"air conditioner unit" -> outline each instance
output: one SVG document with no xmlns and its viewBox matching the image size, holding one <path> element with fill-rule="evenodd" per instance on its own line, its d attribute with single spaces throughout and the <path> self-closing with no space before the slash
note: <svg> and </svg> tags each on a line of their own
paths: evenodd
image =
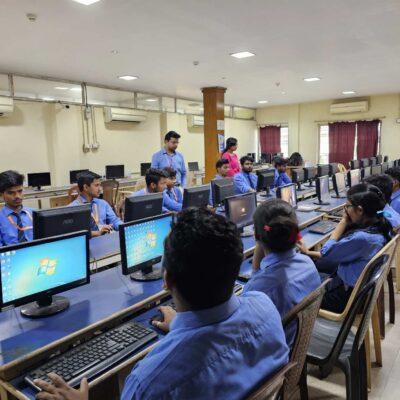
<svg viewBox="0 0 400 400">
<path fill-rule="evenodd" d="M 192 115 L 187 117 L 188 122 L 188 126 L 189 128 L 204 127 L 204 116 Z"/>
<path fill-rule="evenodd" d="M 106 123 L 115 122 L 133 122 L 137 123 L 141 122 L 146 121 L 146 115 L 138 114 L 136 110 L 108 107 L 104 107 L 104 120 Z"/>
<path fill-rule="evenodd" d="M 360 112 L 364 112 L 368 111 L 369 107 L 369 105 L 368 101 L 359 101 L 355 102 L 351 102 L 341 103 L 332 104 L 330 107 L 330 113 L 333 114 L 353 113 Z"/>
<path fill-rule="evenodd" d="M 0 97 L 0 117 L 7 116 L 12 113 L 13 113 L 14 109 L 14 103 L 12 98 L 6 97 Z"/>
</svg>

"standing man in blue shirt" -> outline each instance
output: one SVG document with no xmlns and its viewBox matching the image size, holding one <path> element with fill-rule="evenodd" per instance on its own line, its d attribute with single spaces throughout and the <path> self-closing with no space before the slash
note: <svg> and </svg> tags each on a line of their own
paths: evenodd
<svg viewBox="0 0 400 400">
<path fill-rule="evenodd" d="M 259 384 L 287 363 L 289 354 L 279 314 L 269 298 L 262 292 L 249 292 L 239 297 L 233 294 L 233 289 L 243 257 L 243 247 L 237 227 L 225 217 L 213 214 L 210 210 L 190 208 L 180 213 L 165 242 L 163 263 L 165 284 L 172 296 L 176 306 L 177 313 L 170 307 L 161 307 L 163 321 L 152 322 L 158 328 L 169 332 L 146 357 L 137 364 L 127 378 L 121 397 L 122 400 L 186 399 L 195 400 L 223 399 L 236 400 L 243 399 Z M 62 379 L 54 374 L 49 374 L 56 386 L 40 381 L 34 381 L 43 391 L 36 396 L 40 400 L 54 400 L 62 398 L 69 400 L 86 400 L 88 396 L 87 381 L 83 380 L 79 391 L 68 387 Z"/>
<path fill-rule="evenodd" d="M 99 198 L 101 191 L 101 186 L 100 175 L 90 171 L 79 173 L 77 177 L 77 182 L 79 190 L 79 196 L 69 206 L 74 206 L 84 204 L 90 204 L 92 213 L 91 214 L 91 236 L 94 237 L 109 233 L 113 230 L 119 230 L 119 225 L 123 223 L 116 215 L 111 206 L 104 200 Z"/>
<path fill-rule="evenodd" d="M 289 177 L 286 172 L 286 168 L 288 164 L 288 160 L 281 157 L 276 157 L 274 160 L 276 172 L 275 175 L 274 187 L 279 187 L 293 182 L 291 180 Z"/>
<path fill-rule="evenodd" d="M 393 209 L 399 213 L 400 213 L 400 168 L 398 167 L 387 169 L 386 174 L 392 177 L 393 181 L 393 185 L 391 198 L 390 205 Z"/>
<path fill-rule="evenodd" d="M 229 171 L 230 167 L 228 159 L 218 159 L 216 163 L 216 169 L 217 173 L 214 179 L 214 180 L 228 178 L 229 176 Z M 209 205 L 213 207 L 213 199 L 212 186 L 210 182 L 210 190 Z"/>
<path fill-rule="evenodd" d="M 250 192 L 256 192 L 257 184 L 257 177 L 253 172 L 252 174 L 253 169 L 253 165 L 254 161 L 252 157 L 248 156 L 243 156 L 240 160 L 241 167 L 241 171 L 234 176 L 234 189 L 236 194 L 242 194 Z"/>
<path fill-rule="evenodd" d="M 6 204 L 0 212 L 0 246 L 9 245 L 33 240 L 32 215 L 32 209 L 23 206 L 23 197 L 24 199 L 23 186 L 24 176 L 16 171 L 9 170 L 0 173 L 0 195 Z"/>
<path fill-rule="evenodd" d="M 164 141 L 164 148 L 157 153 L 153 154 L 152 158 L 151 167 L 153 168 L 162 169 L 168 167 L 175 169 L 177 173 L 176 177 L 177 183 L 183 187 L 186 187 L 187 181 L 187 173 L 184 158 L 182 154 L 176 151 L 179 143 L 180 136 L 177 132 L 173 131 L 169 131 L 165 136 Z"/>
</svg>

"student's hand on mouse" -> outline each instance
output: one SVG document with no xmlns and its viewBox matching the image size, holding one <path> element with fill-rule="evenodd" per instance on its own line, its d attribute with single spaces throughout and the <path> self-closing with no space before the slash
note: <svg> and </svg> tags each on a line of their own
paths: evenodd
<svg viewBox="0 0 400 400">
<path fill-rule="evenodd" d="M 35 380 L 34 382 L 42 391 L 37 394 L 36 397 L 37 400 L 89 400 L 89 389 L 87 380 L 84 377 L 81 382 L 79 390 L 74 389 L 70 386 L 58 375 L 54 373 L 51 373 L 47 376 L 54 382 L 51 384 L 42 380 Z"/>
<path fill-rule="evenodd" d="M 159 329 L 165 332 L 169 332 L 170 328 L 170 324 L 172 321 L 176 316 L 176 312 L 172 307 L 168 306 L 160 306 L 160 311 L 163 315 L 163 321 L 153 321 L 152 324 Z"/>
<path fill-rule="evenodd" d="M 113 231 L 112 225 L 103 225 L 100 230 L 101 234 L 102 235 L 110 233 Z"/>
</svg>

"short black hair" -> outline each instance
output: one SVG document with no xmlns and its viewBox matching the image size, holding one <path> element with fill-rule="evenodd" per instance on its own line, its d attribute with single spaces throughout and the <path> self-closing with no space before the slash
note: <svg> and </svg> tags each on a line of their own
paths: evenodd
<svg viewBox="0 0 400 400">
<path fill-rule="evenodd" d="M 260 241 L 266 248 L 273 252 L 283 252 L 295 247 L 298 239 L 299 230 L 297 217 L 294 208 L 288 203 L 281 199 L 271 199 L 259 205 L 253 216 L 255 233 L 256 240 Z"/>
<path fill-rule="evenodd" d="M 240 160 L 240 164 L 243 166 L 246 161 L 250 161 L 250 162 L 254 163 L 254 159 L 251 157 L 246 155 L 246 156 L 241 157 Z"/>
<path fill-rule="evenodd" d="M 181 137 L 177 132 L 173 131 L 169 131 L 169 133 L 168 131 L 164 138 L 164 141 L 168 141 L 172 138 L 179 139 Z"/>
<path fill-rule="evenodd" d="M 384 173 L 390 176 L 394 179 L 400 182 L 400 167 L 392 167 L 394 168 L 390 168 Z"/>
<path fill-rule="evenodd" d="M 275 158 L 274 159 L 275 166 L 279 166 L 286 165 L 288 164 L 288 160 L 282 157 L 279 157 L 279 156 Z"/>
<path fill-rule="evenodd" d="M 93 182 L 93 181 L 97 179 L 101 179 L 101 176 L 91 171 L 87 171 L 77 174 L 77 183 L 80 191 L 84 191 L 84 185 L 86 185 L 90 186 Z"/>
<path fill-rule="evenodd" d="M 0 193 L 3 193 L 8 189 L 15 186 L 23 186 L 24 176 L 18 172 L 13 170 L 6 170 L 8 171 L 1 172 L 0 175 Z"/>
<path fill-rule="evenodd" d="M 368 184 L 378 187 L 381 191 L 385 197 L 387 203 L 390 203 L 391 199 L 392 192 L 393 186 L 393 179 L 390 175 L 384 174 L 381 174 L 377 175 L 373 175 L 366 177 L 363 181 Z"/>
<path fill-rule="evenodd" d="M 171 167 L 167 167 L 163 168 L 163 170 L 164 171 L 168 178 L 172 178 L 176 177 L 177 173 L 175 169 Z"/>
<path fill-rule="evenodd" d="M 223 159 L 218 159 L 216 163 L 216 169 L 221 168 L 223 165 L 228 164 L 229 164 L 229 161 L 226 159 L 221 158 Z"/>
<path fill-rule="evenodd" d="M 168 177 L 167 173 L 160 169 L 152 168 L 151 168 L 147 170 L 145 176 L 146 186 L 149 187 L 151 183 L 158 184 L 159 182 L 162 178 L 166 178 Z"/>
<path fill-rule="evenodd" d="M 235 281 L 238 275 L 243 258 L 243 245 L 236 225 L 222 216 L 205 209 L 189 208 L 177 214 L 177 219 L 164 243 L 164 253 L 163 266 L 174 282 L 178 291 L 194 310 L 204 309 L 213 307 L 229 300 L 232 294 Z"/>
</svg>

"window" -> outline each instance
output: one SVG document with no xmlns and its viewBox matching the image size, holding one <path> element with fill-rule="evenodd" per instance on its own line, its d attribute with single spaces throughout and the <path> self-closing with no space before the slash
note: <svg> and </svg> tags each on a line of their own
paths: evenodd
<svg viewBox="0 0 400 400">
<path fill-rule="evenodd" d="M 281 152 L 282 152 L 284 157 L 287 158 L 288 156 L 288 143 L 289 139 L 288 134 L 288 127 L 286 126 L 281 126 L 280 131 L 280 138 Z"/>
<path fill-rule="evenodd" d="M 319 130 L 319 164 L 327 164 L 329 159 L 329 126 L 327 125 L 320 125 Z"/>
</svg>

